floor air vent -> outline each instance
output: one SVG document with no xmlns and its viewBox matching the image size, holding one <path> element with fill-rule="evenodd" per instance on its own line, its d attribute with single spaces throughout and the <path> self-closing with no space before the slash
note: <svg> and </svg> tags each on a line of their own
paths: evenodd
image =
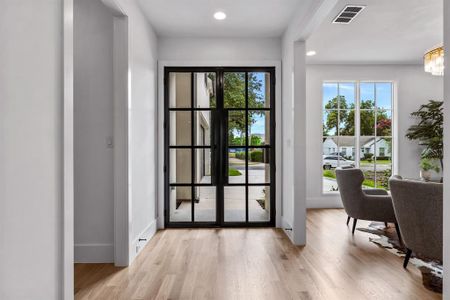
<svg viewBox="0 0 450 300">
<path fill-rule="evenodd" d="M 333 23 L 338 24 L 347 24 L 351 23 L 356 16 L 365 8 L 365 6 L 349 5 L 347 5 L 338 15 L 333 21 Z"/>
</svg>

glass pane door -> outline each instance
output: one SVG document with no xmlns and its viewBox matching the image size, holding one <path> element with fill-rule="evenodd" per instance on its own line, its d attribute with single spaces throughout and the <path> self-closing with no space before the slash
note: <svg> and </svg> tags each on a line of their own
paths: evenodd
<svg viewBox="0 0 450 300">
<path fill-rule="evenodd" d="M 165 152 L 166 192 L 165 218 L 167 226 L 272 226 L 275 222 L 274 199 L 275 191 L 275 156 L 274 93 L 274 68 L 165 68 L 165 132 L 166 148 Z"/>
<path fill-rule="evenodd" d="M 168 154 L 169 158 L 168 164 L 169 182 L 169 200 L 168 211 L 169 222 L 182 223 L 209 222 L 214 224 L 217 220 L 217 199 L 215 183 L 214 155 L 212 147 L 215 127 L 213 116 L 216 112 L 216 72 L 170 72 L 168 83 L 169 97 L 167 112 L 169 119 L 166 123 L 169 140 Z"/>
<path fill-rule="evenodd" d="M 272 177 L 270 164 L 271 160 L 271 130 L 274 126 L 270 123 L 271 117 L 271 74 L 267 72 L 224 72 L 223 79 L 224 109 L 227 137 L 226 150 L 226 167 L 224 197 L 225 204 L 224 209 L 224 222 L 235 223 L 269 222 L 271 218 L 271 199 L 270 188 Z"/>
</svg>

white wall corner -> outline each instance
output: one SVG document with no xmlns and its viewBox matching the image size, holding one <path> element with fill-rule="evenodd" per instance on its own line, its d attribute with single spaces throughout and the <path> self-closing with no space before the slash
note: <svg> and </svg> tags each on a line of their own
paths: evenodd
<svg viewBox="0 0 450 300">
<path fill-rule="evenodd" d="M 130 214 L 129 172 L 129 125 L 128 104 L 130 100 L 130 94 L 131 90 L 129 69 L 131 64 L 129 57 L 129 29 L 128 18 L 124 17 L 115 17 L 114 20 L 114 111 L 114 214 L 114 244 L 115 242 L 114 261 L 116 266 L 127 266 L 130 262 L 129 258 Z M 127 99 L 127 101 L 122 100 Z"/>
<path fill-rule="evenodd" d="M 294 118 L 293 122 L 294 132 L 294 153 L 295 153 L 293 165 L 294 165 L 293 174 L 294 181 L 293 226 L 293 236 L 294 244 L 299 245 L 306 245 L 306 155 L 306 70 L 305 51 L 306 47 L 304 41 L 298 41 L 293 43 L 294 51 L 294 99 L 293 104 Z"/>
<path fill-rule="evenodd" d="M 63 174 L 64 178 L 63 185 L 63 212 L 62 221 L 63 225 L 62 238 L 63 242 L 62 251 L 62 298 L 66 300 L 74 299 L 74 110 L 73 105 L 74 97 L 73 93 L 74 89 L 74 46 L 74 31 L 73 27 L 74 5 L 73 0 L 64 0 L 63 5 L 63 53 L 64 77 L 63 81 L 64 89 L 64 101 L 63 124 L 64 128 L 63 149 Z"/>
<path fill-rule="evenodd" d="M 450 57 L 449 53 L 450 45 L 450 5 L 449 1 L 444 1 L 444 39 L 445 43 L 444 48 L 448 50 L 445 53 L 446 70 L 444 80 L 444 160 L 444 178 L 449 181 L 450 175 L 450 99 L 450 68 L 448 68 Z M 444 269 L 443 292 L 443 299 L 448 300 L 450 299 L 450 201 L 450 184 L 444 184 L 443 221 L 443 238 L 444 244 L 443 251 Z"/>
</svg>

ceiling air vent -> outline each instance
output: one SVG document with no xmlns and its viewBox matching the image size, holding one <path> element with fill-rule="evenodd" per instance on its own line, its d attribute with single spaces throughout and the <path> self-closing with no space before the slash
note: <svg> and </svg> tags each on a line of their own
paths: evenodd
<svg viewBox="0 0 450 300">
<path fill-rule="evenodd" d="M 355 5 L 347 5 L 338 15 L 333 21 L 333 23 L 338 24 L 347 24 L 351 23 L 356 16 L 365 8 L 365 6 Z"/>
</svg>

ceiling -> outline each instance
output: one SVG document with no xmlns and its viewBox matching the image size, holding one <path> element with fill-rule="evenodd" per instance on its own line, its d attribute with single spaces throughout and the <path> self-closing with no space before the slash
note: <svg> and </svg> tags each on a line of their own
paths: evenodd
<svg viewBox="0 0 450 300">
<path fill-rule="evenodd" d="M 278 37 L 282 35 L 296 11 L 306 9 L 312 0 L 140 0 L 141 7 L 152 25 L 158 36 L 169 37 Z M 213 14 L 220 10 L 227 14 L 226 20 L 218 21 L 213 18 Z"/>
<path fill-rule="evenodd" d="M 411 64 L 422 63 L 422 58 L 425 51 L 443 43 L 443 0 L 353 0 L 349 1 L 339 1 L 337 5 L 307 41 L 307 49 L 316 51 L 317 55 L 307 58 L 307 63 L 311 64 L 334 63 L 400 63 Z M 368 5 L 349 25 L 332 24 L 332 21 L 341 10 L 348 4 Z"/>
</svg>

